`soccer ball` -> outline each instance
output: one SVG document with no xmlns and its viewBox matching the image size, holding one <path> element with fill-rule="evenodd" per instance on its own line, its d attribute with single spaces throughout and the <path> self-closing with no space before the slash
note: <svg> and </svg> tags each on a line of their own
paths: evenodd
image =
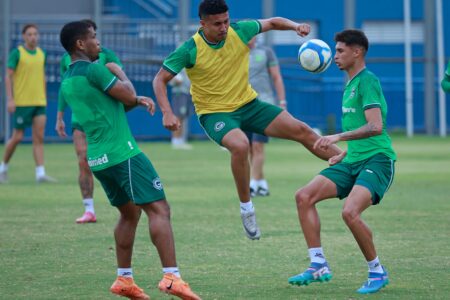
<svg viewBox="0 0 450 300">
<path fill-rule="evenodd" d="M 298 55 L 298 60 L 303 69 L 309 72 L 314 73 L 321 73 L 325 71 L 330 65 L 332 60 L 332 53 L 330 48 L 327 43 L 321 40 L 317 39 L 311 39 L 302 44 L 299 50 Z"/>
</svg>

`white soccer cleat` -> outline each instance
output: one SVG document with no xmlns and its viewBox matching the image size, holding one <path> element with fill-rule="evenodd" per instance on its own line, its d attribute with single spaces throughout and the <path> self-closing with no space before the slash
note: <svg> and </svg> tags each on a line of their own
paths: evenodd
<svg viewBox="0 0 450 300">
<path fill-rule="evenodd" d="M 0 184 L 3 184 L 8 183 L 8 178 L 7 173 L 5 170 L 4 172 L 0 172 Z"/>
<path fill-rule="evenodd" d="M 254 240 L 259 240 L 261 235 L 260 229 L 259 228 L 256 222 L 256 216 L 254 211 L 252 212 L 241 212 L 241 217 L 244 229 L 244 232 L 249 239 Z"/>
<path fill-rule="evenodd" d="M 39 183 L 54 183 L 58 181 L 54 178 L 47 175 L 42 175 L 44 176 L 41 176 L 37 178 L 36 177 L 36 182 Z"/>
</svg>

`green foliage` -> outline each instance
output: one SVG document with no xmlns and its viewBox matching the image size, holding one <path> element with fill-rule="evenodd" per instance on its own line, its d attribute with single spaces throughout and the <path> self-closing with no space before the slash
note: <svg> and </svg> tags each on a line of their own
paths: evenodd
<svg viewBox="0 0 450 300">
<path fill-rule="evenodd" d="M 378 253 L 390 273 L 391 284 L 376 295 L 362 296 L 355 292 L 366 278 L 367 267 L 356 243 L 341 218 L 342 201 L 336 200 L 324 201 L 317 206 L 321 216 L 323 248 L 334 274 L 332 282 L 296 288 L 287 284 L 287 278 L 304 270 L 308 263 L 307 249 L 300 230 L 294 199 L 296 189 L 305 184 L 326 165 L 295 143 L 275 140 L 268 145 L 265 172 L 271 188 L 271 196 L 254 200 L 262 236 L 261 241 L 250 241 L 244 236 L 239 215 L 239 206 L 229 165 L 229 154 L 210 142 L 196 142 L 193 151 L 174 151 L 166 143 L 141 143 L 141 148 L 150 158 L 161 176 L 172 211 L 172 219 L 175 235 L 178 261 L 183 277 L 203 299 L 369 299 L 446 299 L 450 293 L 448 282 L 450 262 L 450 200 L 450 143 L 448 139 L 421 137 L 410 139 L 394 136 L 394 145 L 399 157 L 394 183 L 381 205 L 370 208 L 363 216 L 373 231 Z M 81 196 L 77 183 L 78 170 L 72 144 L 50 144 L 45 147 L 47 173 L 60 181 L 56 184 L 35 184 L 34 179 L 34 166 L 30 145 L 20 145 L 10 165 L 10 184 L 0 186 L 0 258 L 1 266 L 0 299 L 117 299 L 107 291 L 115 278 L 116 268 L 113 233 L 118 214 L 109 204 L 98 182 L 95 187 L 95 204 L 98 224 L 76 225 L 74 219 L 82 214 Z M 149 239 L 146 220 L 144 215 L 140 223 L 135 244 L 133 268 L 136 282 L 147 291 L 153 299 L 170 299 L 157 291 L 157 284 L 161 277 L 161 267 L 156 251 Z"/>
</svg>

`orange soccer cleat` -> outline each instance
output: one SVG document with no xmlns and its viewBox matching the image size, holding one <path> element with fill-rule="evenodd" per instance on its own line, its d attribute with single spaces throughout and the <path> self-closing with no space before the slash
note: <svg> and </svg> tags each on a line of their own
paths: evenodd
<svg viewBox="0 0 450 300">
<path fill-rule="evenodd" d="M 171 273 L 166 273 L 163 277 L 158 286 L 160 291 L 176 296 L 184 300 L 201 300 L 201 298 L 197 295 L 190 289 L 189 285 L 180 278 Z"/>
<path fill-rule="evenodd" d="M 150 300 L 150 298 L 146 293 L 145 295 L 144 291 L 135 284 L 133 278 L 129 277 L 118 276 L 116 280 L 111 287 L 110 290 L 112 293 L 121 296 L 126 297 L 133 300 Z"/>
</svg>

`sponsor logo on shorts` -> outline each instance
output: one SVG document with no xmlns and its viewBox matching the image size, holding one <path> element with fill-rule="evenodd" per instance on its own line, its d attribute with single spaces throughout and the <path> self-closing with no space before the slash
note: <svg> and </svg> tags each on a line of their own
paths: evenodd
<svg viewBox="0 0 450 300">
<path fill-rule="evenodd" d="M 93 167 L 105 164 L 109 162 L 109 160 L 106 153 L 104 155 L 98 158 L 93 159 L 89 158 L 88 161 L 88 165 L 91 167 Z"/>
<path fill-rule="evenodd" d="M 17 124 L 23 124 L 24 122 L 23 118 L 22 117 L 18 117 L 16 120 Z"/>
<path fill-rule="evenodd" d="M 218 121 L 220 122 L 216 122 L 214 126 L 214 130 L 217 132 L 218 132 L 224 128 L 225 127 L 225 123 L 222 121 Z"/>
<path fill-rule="evenodd" d="M 163 188 L 163 186 L 159 177 L 158 177 L 154 179 L 153 178 L 152 184 L 153 182 L 153 187 L 158 190 L 162 190 Z"/>
</svg>

